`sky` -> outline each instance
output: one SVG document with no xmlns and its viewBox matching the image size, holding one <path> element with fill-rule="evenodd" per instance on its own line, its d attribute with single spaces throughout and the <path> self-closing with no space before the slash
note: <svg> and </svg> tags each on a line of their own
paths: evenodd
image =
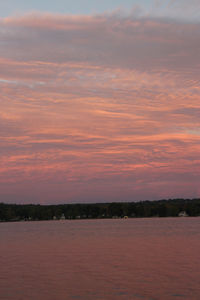
<svg viewBox="0 0 200 300">
<path fill-rule="evenodd" d="M 43 204 L 153 200 L 175 198 L 200 198 L 200 40 L 200 1 L 171 0 L 167 1 L 73 1 L 41 1 L 9 0 L 0 2 L 0 202 L 11 203 L 39 203 Z"/>
<path fill-rule="evenodd" d="M 123 9 L 129 11 L 135 6 L 138 6 L 138 1 L 134 0 L 124 0 L 126 1 L 118 0 L 103 0 L 99 1 L 89 0 L 77 0 L 73 1 L 67 0 L 42 0 L 44 1 L 38 0 L 7 0 L 6 2 L 1 0 L 0 3 L 0 14 L 3 18 L 11 14 L 19 14 L 26 13 L 32 11 L 44 12 L 44 13 L 48 12 L 66 14 L 75 14 L 73 15 L 82 14 L 96 14 L 103 13 L 115 10 Z M 148 10 L 154 3 L 150 0 L 141 0 L 139 5 Z"/>
</svg>

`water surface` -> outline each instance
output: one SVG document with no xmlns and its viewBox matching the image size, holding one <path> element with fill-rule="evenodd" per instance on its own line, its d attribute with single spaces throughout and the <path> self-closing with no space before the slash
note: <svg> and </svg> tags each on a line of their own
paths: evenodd
<svg viewBox="0 0 200 300">
<path fill-rule="evenodd" d="M 0 223 L 0 299 L 5 300 L 69 300 L 73 299 L 88 300 L 142 299 L 147 300 L 200 299 L 200 218 L 151 218 L 149 219 L 87 220 L 4 223 Z"/>
</svg>

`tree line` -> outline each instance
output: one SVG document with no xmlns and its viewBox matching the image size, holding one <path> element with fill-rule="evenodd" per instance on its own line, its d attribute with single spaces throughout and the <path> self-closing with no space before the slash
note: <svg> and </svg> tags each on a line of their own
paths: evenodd
<svg viewBox="0 0 200 300">
<path fill-rule="evenodd" d="M 174 217 L 179 216 L 182 211 L 188 216 L 200 216 L 200 199 L 169 199 L 167 200 L 148 201 L 132 202 L 123 202 L 80 204 L 70 204 L 50 205 L 28 204 L 12 204 L 0 203 L 0 222 L 9 221 L 18 221 L 45 220 L 76 219 L 85 219 L 108 218 L 124 218 L 159 217 Z"/>
</svg>

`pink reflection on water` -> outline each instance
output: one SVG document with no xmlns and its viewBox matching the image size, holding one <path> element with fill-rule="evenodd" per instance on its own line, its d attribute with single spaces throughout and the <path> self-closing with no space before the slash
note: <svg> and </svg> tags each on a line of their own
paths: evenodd
<svg viewBox="0 0 200 300">
<path fill-rule="evenodd" d="M 177 219 L 177 218 L 162 219 L 103 220 L 85 221 L 39 222 L 1 224 L 1 236 L 0 261 L 1 265 L 0 286 L 1 294 L 4 300 L 56 300 L 81 299 L 85 300 L 100 299 L 114 300 L 119 299 L 200 299 L 200 270 L 199 255 L 200 245 L 199 232 L 200 222 L 199 218 Z"/>
</svg>

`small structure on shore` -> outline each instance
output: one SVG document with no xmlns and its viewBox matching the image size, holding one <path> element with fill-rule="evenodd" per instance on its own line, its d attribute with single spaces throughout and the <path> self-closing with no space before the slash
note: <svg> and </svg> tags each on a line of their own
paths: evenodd
<svg viewBox="0 0 200 300">
<path fill-rule="evenodd" d="M 64 213 L 63 213 L 60 218 L 60 220 L 65 220 L 66 219 Z"/>
<path fill-rule="evenodd" d="M 188 217 L 188 213 L 187 215 L 186 211 L 183 211 L 179 212 L 178 216 L 181 217 Z"/>
</svg>

